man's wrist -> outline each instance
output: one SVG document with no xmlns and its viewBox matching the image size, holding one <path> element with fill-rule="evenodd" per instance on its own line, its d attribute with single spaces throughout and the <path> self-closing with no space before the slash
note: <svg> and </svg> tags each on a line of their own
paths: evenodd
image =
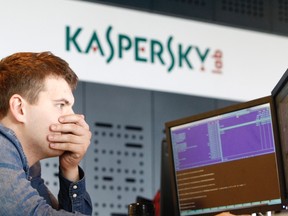
<svg viewBox="0 0 288 216">
<path fill-rule="evenodd" d="M 66 169 L 68 168 L 64 168 L 60 166 L 60 171 L 62 176 L 66 179 L 72 182 L 76 182 L 80 180 L 79 173 L 79 169 L 78 165 L 77 167 Z"/>
</svg>

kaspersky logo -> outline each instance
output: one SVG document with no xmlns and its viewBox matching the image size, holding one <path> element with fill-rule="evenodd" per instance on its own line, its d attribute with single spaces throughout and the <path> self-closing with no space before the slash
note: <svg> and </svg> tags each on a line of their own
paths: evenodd
<svg viewBox="0 0 288 216">
<path fill-rule="evenodd" d="M 107 64 L 112 64 L 116 58 L 124 61 L 129 57 L 136 62 L 148 64 L 157 64 L 163 66 L 167 71 L 169 73 L 176 69 L 187 69 L 193 71 L 207 72 L 217 74 L 223 74 L 223 52 L 219 49 L 213 49 L 209 47 L 200 47 L 194 44 L 183 44 L 179 42 L 172 36 L 168 36 L 167 38 L 155 39 L 148 38 L 144 36 L 133 36 L 122 33 L 116 33 L 112 26 L 108 26 L 105 32 L 89 31 L 80 27 L 72 29 L 70 26 L 66 26 L 65 30 L 66 38 L 66 51 L 73 52 L 77 52 L 81 54 L 96 54 L 105 60 Z"/>
</svg>

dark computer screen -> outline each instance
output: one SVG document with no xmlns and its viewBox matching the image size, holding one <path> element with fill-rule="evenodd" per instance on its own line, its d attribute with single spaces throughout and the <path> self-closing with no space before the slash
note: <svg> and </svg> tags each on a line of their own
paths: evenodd
<svg viewBox="0 0 288 216">
<path fill-rule="evenodd" d="M 160 189 L 160 215 L 163 216 L 177 216 L 176 208 L 175 207 L 173 197 L 171 196 L 172 192 L 172 184 L 170 176 L 172 170 L 170 169 L 171 167 L 169 163 L 169 159 L 168 146 L 166 140 L 162 140 L 161 147 L 162 145 L 161 152 L 161 168 Z"/>
<path fill-rule="evenodd" d="M 274 100 L 275 107 L 277 115 L 278 126 L 278 130 L 280 135 L 280 141 L 281 145 L 282 153 L 283 164 L 285 177 L 286 187 L 286 194 L 288 194 L 288 189 L 287 184 L 288 186 L 288 70 L 287 70 L 282 77 L 275 87 L 272 91 L 272 96 Z"/>
<path fill-rule="evenodd" d="M 278 147 L 278 140 L 275 113 L 272 97 L 269 96 L 248 102 L 235 105 L 214 111 L 166 123 L 167 141 L 169 145 L 174 174 L 174 195 L 176 199 L 179 215 L 214 215 L 219 212 L 229 211 L 235 213 L 246 213 L 261 212 L 284 209 L 287 206 L 283 206 L 282 175 L 279 165 L 278 156 L 280 151 Z"/>
</svg>

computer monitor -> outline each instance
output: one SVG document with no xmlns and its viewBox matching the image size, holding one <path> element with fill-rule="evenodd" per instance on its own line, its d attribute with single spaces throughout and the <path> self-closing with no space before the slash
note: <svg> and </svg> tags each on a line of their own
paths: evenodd
<svg viewBox="0 0 288 216">
<path fill-rule="evenodd" d="M 288 143 L 288 69 L 281 78 L 280 80 L 272 91 L 272 96 L 274 100 L 275 107 L 277 115 L 276 114 L 278 125 L 278 129 L 279 133 L 282 152 L 282 157 L 284 170 L 286 186 L 285 191 L 286 189 L 286 196 L 288 196 Z"/>
<path fill-rule="evenodd" d="M 221 212 L 228 211 L 236 214 L 275 211 L 286 209 L 286 202 L 282 169 L 280 157 L 281 153 L 278 137 L 275 111 L 272 96 L 262 98 L 189 117 L 165 123 L 170 157 L 172 168 L 173 191 L 172 195 L 176 204 L 178 215 L 214 215 Z"/>
<path fill-rule="evenodd" d="M 173 216 L 178 215 L 176 212 L 175 203 L 172 196 L 171 197 L 172 191 L 172 185 L 173 185 L 170 177 L 171 175 L 172 170 L 169 161 L 168 145 L 165 138 L 164 140 L 163 138 L 161 145 L 161 165 L 160 186 L 160 216 Z"/>
</svg>

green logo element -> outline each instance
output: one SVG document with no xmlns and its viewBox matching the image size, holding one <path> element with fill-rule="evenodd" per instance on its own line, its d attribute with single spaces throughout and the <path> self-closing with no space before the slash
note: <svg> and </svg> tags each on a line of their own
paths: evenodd
<svg viewBox="0 0 288 216">
<path fill-rule="evenodd" d="M 176 68 L 186 68 L 190 70 L 194 70 L 196 66 L 201 71 L 207 71 L 206 67 L 209 63 L 211 72 L 221 74 L 223 70 L 223 54 L 221 50 L 217 49 L 213 52 L 211 48 L 201 48 L 196 45 L 182 45 L 184 44 L 174 42 L 174 36 L 169 36 L 166 40 L 149 39 L 145 37 L 133 36 L 121 33 L 115 33 L 112 26 L 108 26 L 105 33 L 100 35 L 95 31 L 86 32 L 80 27 L 73 30 L 70 26 L 65 26 L 66 45 L 65 49 L 70 52 L 75 51 L 82 54 L 99 53 L 99 55 L 105 59 L 107 64 L 111 64 L 115 58 L 122 60 L 127 58 L 131 58 L 136 62 L 150 64 L 159 64 L 162 66 L 167 68 L 167 72 L 171 72 Z M 84 34 L 85 39 L 82 38 Z"/>
</svg>

